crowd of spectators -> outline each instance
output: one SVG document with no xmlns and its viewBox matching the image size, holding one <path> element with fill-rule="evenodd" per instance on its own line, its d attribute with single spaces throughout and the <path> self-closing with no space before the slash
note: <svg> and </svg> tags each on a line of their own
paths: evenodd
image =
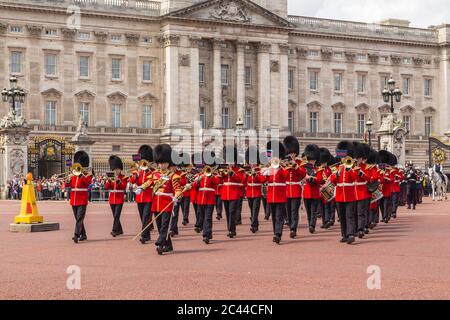
<svg viewBox="0 0 450 320">
<path fill-rule="evenodd" d="M 36 196 L 38 201 L 52 200 L 61 201 L 70 199 L 70 186 L 65 179 L 57 176 L 54 176 L 48 179 L 40 177 L 33 182 L 35 188 Z M 91 184 L 88 188 L 89 192 L 89 200 L 93 202 L 107 201 L 110 193 L 105 188 L 105 184 L 108 179 L 106 176 L 96 175 Z M 7 186 L 6 185 L 8 199 L 13 200 L 21 200 L 23 187 L 26 183 L 25 176 L 19 175 L 8 181 Z M 131 202 L 135 202 L 134 186 L 129 182 L 126 189 L 126 201 Z"/>
</svg>

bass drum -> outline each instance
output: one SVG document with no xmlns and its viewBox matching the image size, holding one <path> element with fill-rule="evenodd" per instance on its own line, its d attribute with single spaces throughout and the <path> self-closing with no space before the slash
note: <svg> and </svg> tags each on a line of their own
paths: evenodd
<svg viewBox="0 0 450 320">
<path fill-rule="evenodd" d="M 374 203 L 382 199 L 383 198 L 383 194 L 381 190 L 377 189 L 376 191 L 372 193 L 372 198 L 371 203 Z"/>
</svg>

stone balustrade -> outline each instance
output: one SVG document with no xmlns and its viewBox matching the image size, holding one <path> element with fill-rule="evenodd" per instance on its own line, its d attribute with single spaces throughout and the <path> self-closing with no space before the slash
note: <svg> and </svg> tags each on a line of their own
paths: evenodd
<svg viewBox="0 0 450 320">
<path fill-rule="evenodd" d="M 426 29 L 394 26 L 371 23 L 352 22 L 348 21 L 327 19 L 299 16 L 289 16 L 288 19 L 299 31 L 306 32 L 315 32 L 331 34 L 377 38 L 390 39 L 408 41 L 416 41 L 428 43 L 438 43 L 438 31 L 434 29 Z"/>
<path fill-rule="evenodd" d="M 71 5 L 77 5 L 83 10 L 101 11 L 110 12 L 118 12 L 127 13 L 127 12 L 136 14 L 136 10 L 140 15 L 159 16 L 161 4 L 159 1 L 143 0 L 22 0 L 19 5 L 25 5 L 29 4 L 34 5 L 66 8 Z M 0 0 L 0 4 L 18 4 L 18 0 Z"/>
</svg>

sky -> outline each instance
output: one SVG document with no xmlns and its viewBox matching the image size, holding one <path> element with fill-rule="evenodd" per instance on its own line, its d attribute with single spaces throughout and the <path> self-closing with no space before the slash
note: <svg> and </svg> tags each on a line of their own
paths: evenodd
<svg viewBox="0 0 450 320">
<path fill-rule="evenodd" d="M 349 0 L 288 0 L 290 15 L 312 16 L 313 17 L 357 21 L 371 23 L 378 22 L 384 19 L 393 18 L 409 20 L 412 27 L 426 28 L 431 25 L 439 25 L 445 22 L 450 25 L 450 0 Z"/>
</svg>

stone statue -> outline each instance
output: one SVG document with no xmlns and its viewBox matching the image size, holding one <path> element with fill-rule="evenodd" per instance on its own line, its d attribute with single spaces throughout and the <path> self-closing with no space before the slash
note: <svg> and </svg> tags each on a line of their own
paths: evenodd
<svg viewBox="0 0 450 320">
<path fill-rule="evenodd" d="M 211 13 L 211 16 L 216 19 L 228 21 L 243 22 L 247 22 L 251 21 L 251 17 L 248 14 L 245 9 L 240 6 L 233 1 L 223 2 L 216 8 L 214 12 Z"/>
<path fill-rule="evenodd" d="M 80 115 L 79 118 L 76 132 L 76 136 L 86 136 L 88 135 L 87 130 L 87 126 L 84 120 L 82 115 Z"/>
<path fill-rule="evenodd" d="M 28 125 L 25 119 L 21 116 L 16 115 L 14 111 L 10 111 L 4 118 L 0 120 L 0 129 L 21 128 L 28 128 Z"/>
</svg>

